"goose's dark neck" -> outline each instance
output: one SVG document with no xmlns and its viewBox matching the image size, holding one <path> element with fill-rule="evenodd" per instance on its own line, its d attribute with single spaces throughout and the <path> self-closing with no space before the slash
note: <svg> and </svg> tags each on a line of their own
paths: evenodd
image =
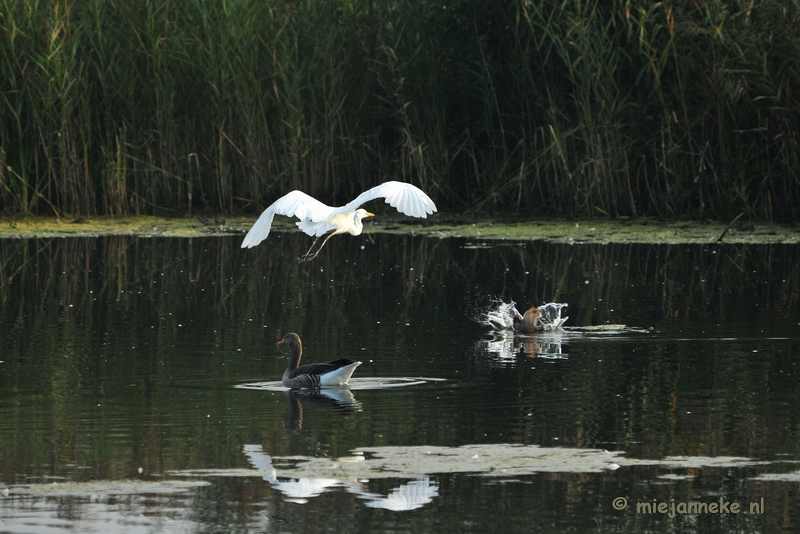
<svg viewBox="0 0 800 534">
<path fill-rule="evenodd" d="M 299 364 L 302 354 L 302 345 L 299 339 L 295 343 L 290 344 L 290 350 L 291 352 L 287 369 L 290 372 L 298 368 Z"/>
</svg>

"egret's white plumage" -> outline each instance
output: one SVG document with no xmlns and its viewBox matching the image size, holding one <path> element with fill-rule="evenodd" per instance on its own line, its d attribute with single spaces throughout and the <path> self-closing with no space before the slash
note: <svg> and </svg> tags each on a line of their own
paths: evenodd
<svg viewBox="0 0 800 534">
<path fill-rule="evenodd" d="M 245 237 L 242 243 L 241 248 L 250 248 L 256 246 L 268 237 L 275 214 L 299 218 L 297 225 L 306 235 L 319 237 L 328 234 L 328 238 L 336 234 L 349 233 L 355 236 L 360 235 L 363 229 L 362 218 L 374 215 L 358 207 L 371 200 L 382 198 L 390 205 L 405 215 L 423 218 L 437 211 L 435 204 L 422 190 L 410 184 L 394 181 L 389 181 L 368 190 L 343 207 L 331 207 L 298 190 L 293 191 L 278 199 L 264 211 Z M 313 259 L 316 255 L 310 256 L 310 251 L 301 259 L 306 260 Z M 326 239 L 320 248 L 325 245 Z"/>
</svg>

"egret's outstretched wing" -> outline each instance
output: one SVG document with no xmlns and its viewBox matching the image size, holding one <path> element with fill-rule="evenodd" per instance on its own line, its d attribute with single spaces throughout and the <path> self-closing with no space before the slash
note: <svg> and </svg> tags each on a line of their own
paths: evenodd
<svg viewBox="0 0 800 534">
<path fill-rule="evenodd" d="M 241 248 L 252 248 L 268 237 L 275 214 L 298 218 L 302 221 L 309 220 L 317 221 L 327 219 L 333 210 L 331 207 L 300 191 L 295 190 L 278 199 L 264 211 L 248 232 L 242 243 Z"/>
<path fill-rule="evenodd" d="M 435 204 L 422 190 L 411 184 L 394 181 L 389 181 L 372 188 L 361 194 L 355 199 L 343 207 L 334 209 L 334 213 L 342 213 L 354 210 L 366 202 L 379 198 L 385 198 L 387 203 L 402 213 L 409 216 L 424 218 L 437 211 Z"/>
</svg>

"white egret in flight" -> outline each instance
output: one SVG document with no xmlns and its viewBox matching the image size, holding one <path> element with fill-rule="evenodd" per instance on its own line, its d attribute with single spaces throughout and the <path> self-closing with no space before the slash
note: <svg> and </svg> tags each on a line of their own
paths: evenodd
<svg viewBox="0 0 800 534">
<path fill-rule="evenodd" d="M 387 203 L 405 215 L 423 218 L 437 211 L 435 204 L 423 191 L 411 184 L 394 181 L 389 181 L 365 191 L 343 207 L 331 207 L 298 190 L 293 191 L 278 199 L 263 212 L 244 238 L 241 248 L 250 248 L 256 246 L 268 237 L 275 214 L 300 218 L 296 225 L 308 236 L 317 236 L 307 253 L 297 259 L 301 262 L 309 261 L 315 258 L 332 235 L 346 233 L 356 236 L 360 235 L 363 229 L 362 218 L 375 215 L 359 207 L 364 203 L 379 198 L 384 198 Z M 315 253 L 311 253 L 319 239 L 323 235 L 327 236 Z"/>
</svg>

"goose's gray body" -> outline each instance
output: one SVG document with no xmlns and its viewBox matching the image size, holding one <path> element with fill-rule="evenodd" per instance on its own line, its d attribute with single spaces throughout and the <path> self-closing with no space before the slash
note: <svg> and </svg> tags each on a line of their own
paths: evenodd
<svg viewBox="0 0 800 534">
<path fill-rule="evenodd" d="M 294 388 L 306 388 L 311 389 L 325 387 L 332 387 L 346 385 L 354 371 L 362 362 L 354 362 L 348 359 L 340 359 L 326 363 L 311 364 L 298 366 L 302 355 L 302 342 L 297 334 L 289 333 L 277 344 L 287 346 L 291 352 L 288 366 L 282 377 L 282 383 L 285 387 Z"/>
</svg>

